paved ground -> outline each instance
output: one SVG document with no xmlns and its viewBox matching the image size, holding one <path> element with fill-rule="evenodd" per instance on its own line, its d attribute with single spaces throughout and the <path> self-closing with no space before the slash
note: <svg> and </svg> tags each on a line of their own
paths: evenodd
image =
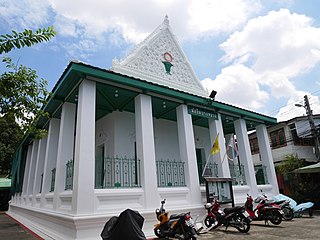
<svg viewBox="0 0 320 240">
<path fill-rule="evenodd" d="M 301 218 L 295 218 L 291 221 L 285 221 L 277 226 L 270 223 L 270 224 L 266 226 L 263 221 L 256 222 L 252 222 L 250 231 L 246 234 L 241 233 L 236 230 L 237 229 L 229 227 L 226 231 L 224 227 L 220 227 L 198 237 L 199 240 L 235 240 L 250 239 L 254 240 L 259 239 L 272 239 L 291 240 L 320 239 L 320 214 L 316 213 L 312 218 L 306 215 Z M 0 240 L 30 240 L 41 239 L 18 223 L 3 212 L 0 212 Z M 99 236 L 97 240 L 101 239 Z"/>
<path fill-rule="evenodd" d="M 0 212 L 0 240 L 28 240 L 43 239 L 38 237 L 32 232 L 21 225 L 9 216 L 4 213 L 5 212 Z"/>
<path fill-rule="evenodd" d="M 199 239 L 214 240 L 212 239 L 227 240 L 231 240 L 254 239 L 252 240 L 261 239 L 286 239 L 290 240 L 307 239 L 320 239 L 320 215 L 317 214 L 316 216 L 310 217 L 306 215 L 301 218 L 295 218 L 291 221 L 284 221 L 279 225 L 274 225 L 270 223 L 266 226 L 263 221 L 256 221 L 252 222 L 250 230 L 247 234 L 240 233 L 234 228 L 228 228 L 226 231 L 223 226 L 218 228 L 219 229 L 212 230 L 208 233 L 200 236 Z"/>
</svg>

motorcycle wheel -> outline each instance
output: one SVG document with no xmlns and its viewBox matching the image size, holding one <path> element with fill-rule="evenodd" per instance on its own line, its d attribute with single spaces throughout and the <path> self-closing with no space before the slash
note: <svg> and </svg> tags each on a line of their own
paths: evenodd
<svg viewBox="0 0 320 240">
<path fill-rule="evenodd" d="M 271 214 L 272 215 L 272 219 L 270 219 L 270 222 L 275 225 L 279 225 L 282 221 L 282 215 L 277 211 L 272 211 Z"/>
<path fill-rule="evenodd" d="M 165 236 L 163 232 L 162 232 L 160 228 L 154 228 L 154 234 L 159 238 L 164 238 Z"/>
<path fill-rule="evenodd" d="M 208 228 L 214 229 L 218 227 L 219 225 L 218 221 L 215 217 L 211 217 L 207 216 L 204 221 L 204 225 Z"/>
<path fill-rule="evenodd" d="M 284 213 L 283 218 L 288 221 L 293 219 L 294 215 L 294 213 L 292 209 L 292 208 L 285 206 L 287 207 L 283 207 L 282 209 Z"/>
<path fill-rule="evenodd" d="M 189 238 L 189 237 L 186 238 L 182 236 L 182 237 L 177 238 L 180 240 L 190 240 L 188 239 L 193 240 L 197 240 L 197 237 L 192 236 L 192 237 Z"/>
<path fill-rule="evenodd" d="M 238 218 L 237 220 L 238 222 L 242 222 L 243 226 L 242 224 L 242 227 L 236 227 L 237 230 L 242 233 L 247 233 L 250 229 L 250 221 L 248 219 L 244 218 Z"/>
</svg>

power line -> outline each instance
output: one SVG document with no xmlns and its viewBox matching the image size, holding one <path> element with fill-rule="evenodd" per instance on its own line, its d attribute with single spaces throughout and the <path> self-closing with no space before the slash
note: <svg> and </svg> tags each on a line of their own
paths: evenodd
<svg viewBox="0 0 320 240">
<path fill-rule="evenodd" d="M 288 106 L 292 106 L 290 105 L 283 105 L 279 107 L 274 109 L 268 113 L 268 115 L 272 115 L 272 113 L 273 113 L 280 110 L 282 108 Z M 310 95 L 314 95 L 315 93 L 320 92 L 320 89 L 315 91 L 311 93 L 310 94 Z M 304 101 L 302 99 L 301 101 L 297 101 L 297 103 L 303 104 Z M 315 96 L 320 97 L 319 95 L 315 95 Z M 311 98 L 309 97 L 308 97 L 309 99 Z"/>
</svg>

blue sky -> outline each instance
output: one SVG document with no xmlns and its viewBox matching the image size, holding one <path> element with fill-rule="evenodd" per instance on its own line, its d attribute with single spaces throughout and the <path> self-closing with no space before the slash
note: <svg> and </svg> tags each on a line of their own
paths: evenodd
<svg viewBox="0 0 320 240">
<path fill-rule="evenodd" d="M 33 47 L 13 51 L 8 54 L 18 63 L 35 69 L 40 77 L 48 80 L 48 87 L 50 91 L 71 59 L 79 60 L 92 65 L 109 69 L 114 58 L 124 58 L 127 52 L 151 33 L 163 21 L 165 14 L 169 16 L 170 24 L 197 76 L 209 92 L 213 89 L 217 90 L 217 100 L 276 117 L 281 121 L 305 114 L 305 109 L 295 107 L 294 103 L 303 103 L 303 96 L 307 94 L 314 113 L 320 113 L 319 97 L 320 93 L 320 6 L 318 0 L 156 0 L 93 0 L 89 1 L 81 0 L 1 0 L 0 5 L 0 34 L 9 33 L 13 30 L 21 31 L 26 28 L 34 30 L 53 25 L 57 32 L 57 36 L 49 42 L 39 44 Z M 4 71 L 4 65 L 1 64 L 0 71 Z"/>
</svg>

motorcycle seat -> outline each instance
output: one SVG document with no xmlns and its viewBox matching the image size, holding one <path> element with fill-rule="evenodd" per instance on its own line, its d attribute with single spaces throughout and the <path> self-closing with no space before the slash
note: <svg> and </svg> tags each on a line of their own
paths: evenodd
<svg viewBox="0 0 320 240">
<path fill-rule="evenodd" d="M 264 206 L 264 209 L 270 209 L 268 210 L 273 209 L 279 209 L 279 207 L 275 206 Z"/>
<path fill-rule="evenodd" d="M 234 212 L 239 210 L 243 207 L 241 206 L 235 206 L 237 207 L 226 208 L 224 209 L 224 213 L 226 213 L 226 214 Z"/>
<path fill-rule="evenodd" d="M 186 214 L 182 213 L 179 213 L 181 214 L 172 214 L 169 219 L 171 220 L 172 219 L 178 219 L 184 216 Z"/>
</svg>

